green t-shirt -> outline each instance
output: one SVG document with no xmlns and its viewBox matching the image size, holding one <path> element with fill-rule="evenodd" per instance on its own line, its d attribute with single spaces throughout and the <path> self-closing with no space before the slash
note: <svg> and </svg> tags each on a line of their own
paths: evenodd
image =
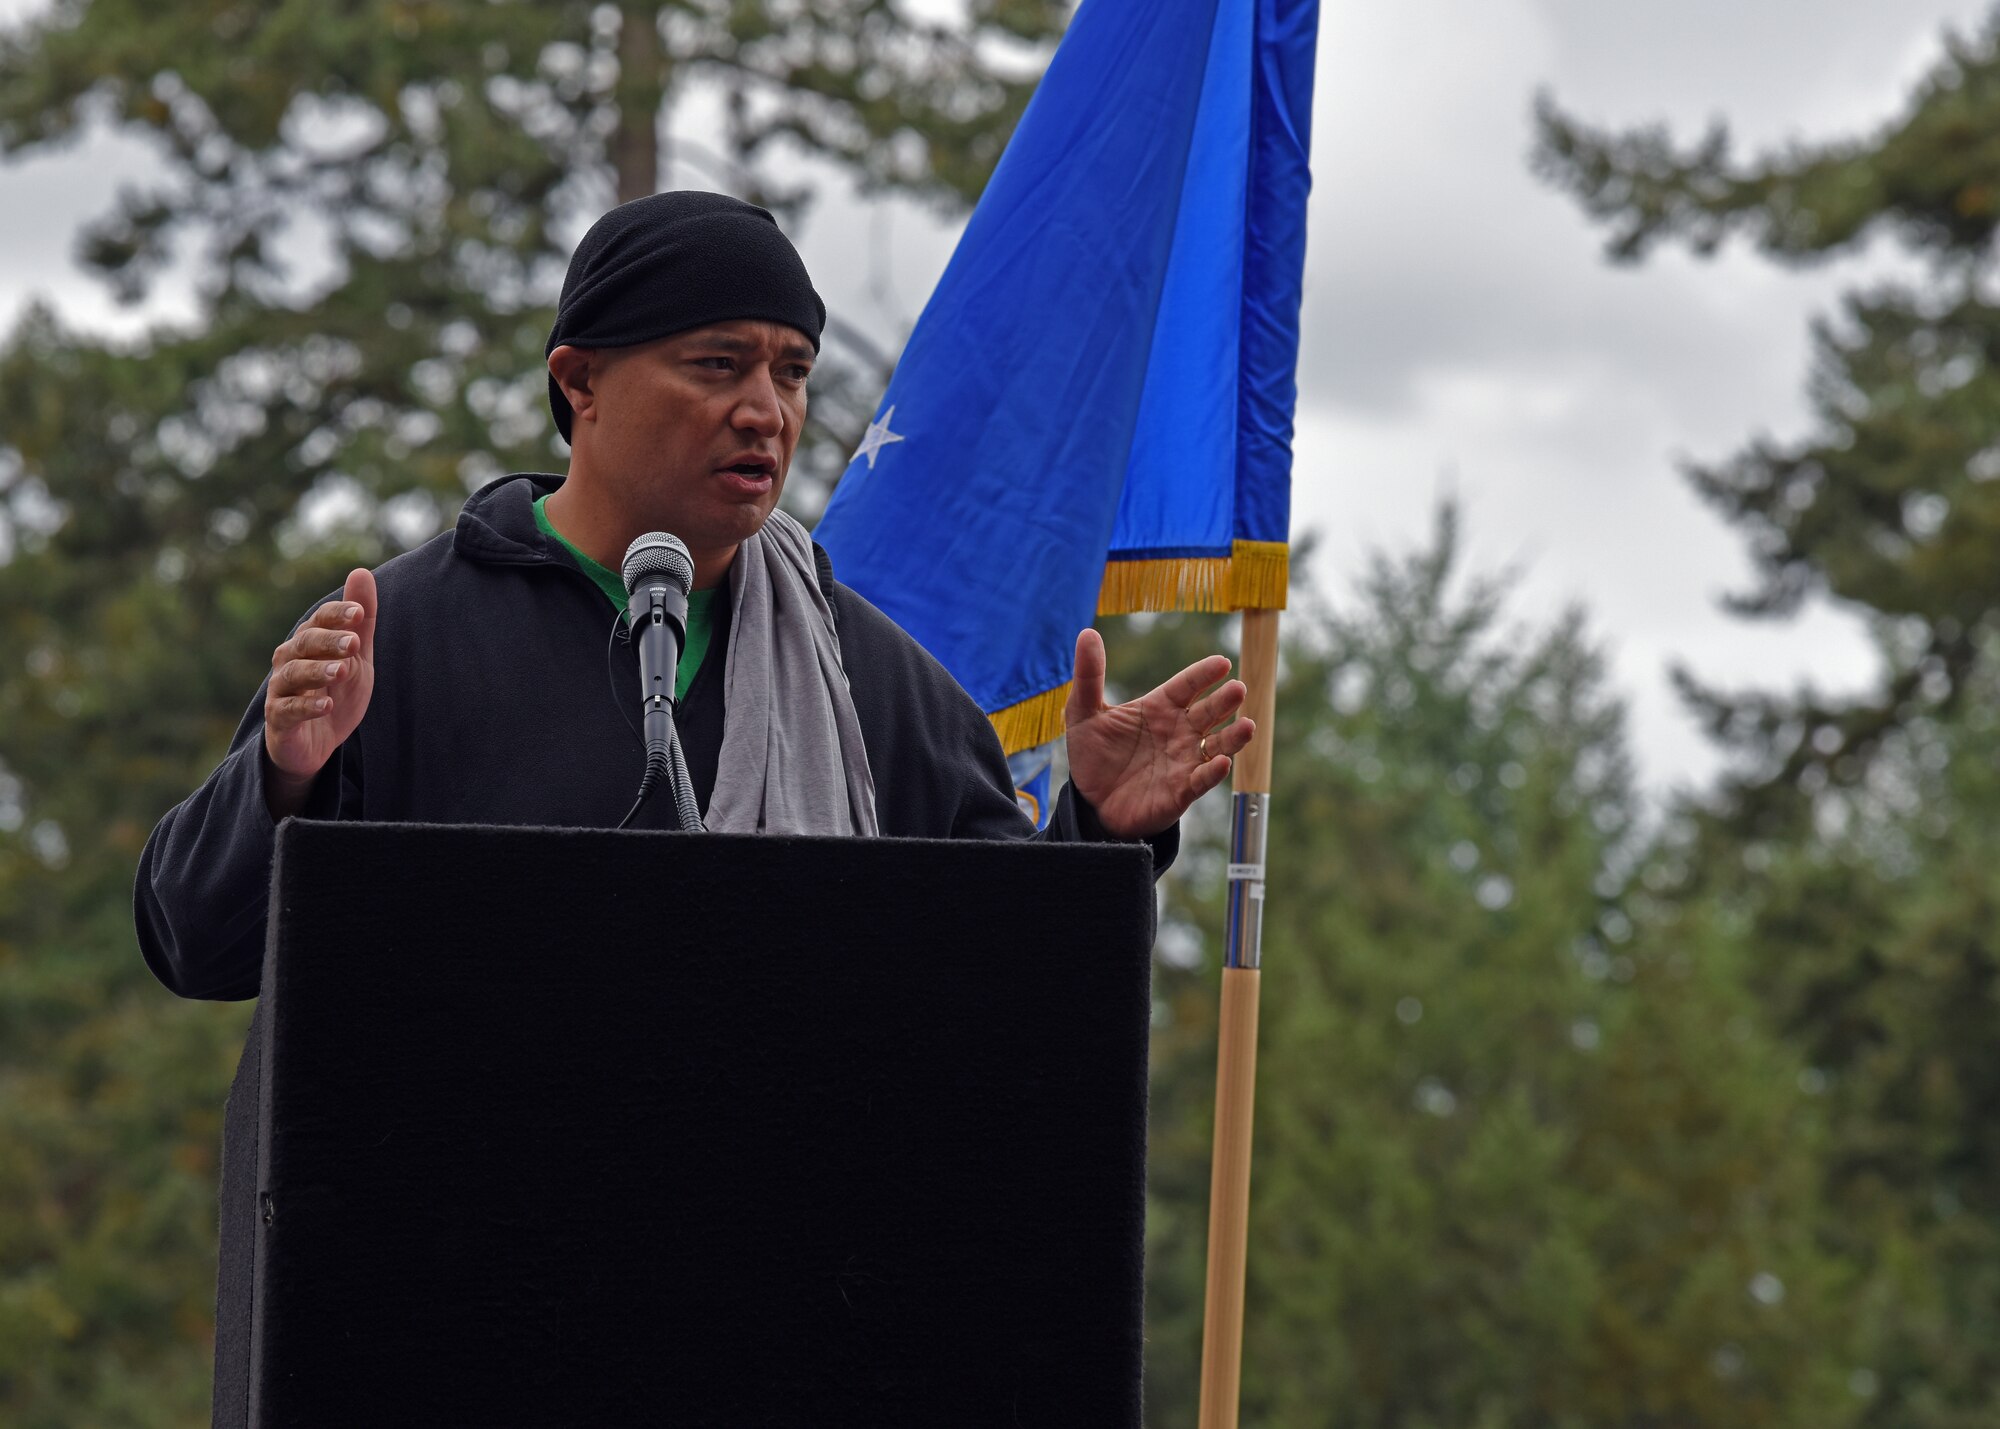
<svg viewBox="0 0 2000 1429">
<path fill-rule="evenodd" d="M 676 701 L 684 698 L 702 663 L 711 640 L 715 589 L 690 591 L 688 600 L 686 638 L 676 672 Z M 583 552 L 554 527 L 544 509 L 546 495 L 533 502 L 534 517 L 539 528 L 561 544 L 620 612 L 627 610 L 628 598 L 621 576 Z"/>
</svg>

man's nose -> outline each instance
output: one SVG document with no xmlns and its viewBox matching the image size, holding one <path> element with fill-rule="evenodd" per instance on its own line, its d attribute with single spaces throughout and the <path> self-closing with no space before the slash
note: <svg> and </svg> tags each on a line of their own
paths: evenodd
<svg viewBox="0 0 2000 1429">
<path fill-rule="evenodd" d="M 767 437 L 774 437 L 783 433 L 784 413 L 773 379 L 766 371 L 754 370 L 747 374 L 733 413 L 734 424 L 739 428 Z"/>
</svg>

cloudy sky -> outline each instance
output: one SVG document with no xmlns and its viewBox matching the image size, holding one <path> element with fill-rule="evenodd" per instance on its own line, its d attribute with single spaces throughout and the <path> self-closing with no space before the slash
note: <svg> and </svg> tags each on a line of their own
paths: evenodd
<svg viewBox="0 0 2000 1429">
<path fill-rule="evenodd" d="M 1739 251 L 1705 263 L 1667 252 L 1636 269 L 1612 269 L 1575 206 L 1528 175 L 1531 99 L 1542 86 L 1587 119 L 1621 125 L 1664 120 L 1690 136 L 1714 115 L 1728 117 L 1744 149 L 1864 132 L 1890 119 L 1937 53 L 1944 26 L 1975 27 L 1991 0 L 1323 0 L 1293 526 L 1322 535 L 1317 575 L 1337 597 L 1368 549 L 1421 541 L 1440 494 L 1454 492 L 1466 508 L 1474 567 L 1523 566 L 1520 614 L 1545 615 L 1573 601 L 1586 606 L 1632 708 L 1634 742 L 1645 778 L 1656 791 L 1707 778 L 1716 759 L 1670 695 L 1665 670 L 1675 660 L 1720 683 L 1865 685 L 1874 662 L 1858 623 L 1831 607 L 1781 626 L 1751 626 L 1722 614 L 1717 597 L 1749 580 L 1740 540 L 1687 491 L 1676 460 L 1725 456 L 1755 433 L 1802 434 L 1808 321 L 1846 285 L 1900 265 L 1887 247 L 1803 274 L 1778 271 Z M 71 263 L 72 230 L 146 165 L 143 149 L 103 140 L 0 170 L 0 322 L 37 293 L 80 323 L 129 329 L 139 318 L 116 310 Z M 906 206 L 875 214 L 836 194 L 814 210 L 801 244 L 830 305 L 886 338 L 913 319 L 950 252 L 953 230 Z M 691 168 L 669 176 L 677 186 L 711 186 L 714 176 Z M 23 12 L 34 0 L 0 0 L 0 19 Z M 152 312 L 171 316 L 178 301 L 169 293 Z"/>
</svg>

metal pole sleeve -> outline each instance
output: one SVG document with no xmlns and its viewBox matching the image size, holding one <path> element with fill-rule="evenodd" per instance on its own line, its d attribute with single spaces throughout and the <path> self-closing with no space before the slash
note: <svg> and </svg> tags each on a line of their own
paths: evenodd
<svg viewBox="0 0 2000 1429">
<path fill-rule="evenodd" d="M 1265 892 L 1265 863 L 1270 801 L 1268 793 L 1237 793 L 1233 796 L 1231 843 L 1227 873 L 1227 896 L 1224 966 L 1257 969 L 1261 962 L 1261 931 Z"/>
</svg>

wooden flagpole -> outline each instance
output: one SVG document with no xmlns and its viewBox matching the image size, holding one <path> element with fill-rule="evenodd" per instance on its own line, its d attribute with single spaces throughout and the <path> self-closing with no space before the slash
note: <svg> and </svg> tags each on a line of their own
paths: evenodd
<svg viewBox="0 0 2000 1429">
<path fill-rule="evenodd" d="M 1265 859 L 1271 785 L 1279 611 L 1264 609 L 1243 611 L 1239 675 L 1249 690 L 1244 712 L 1255 722 L 1255 737 L 1234 762 L 1228 915 L 1222 989 L 1199 1418 L 1200 1429 L 1236 1429 L 1238 1418 L 1256 1054 Z"/>
</svg>

